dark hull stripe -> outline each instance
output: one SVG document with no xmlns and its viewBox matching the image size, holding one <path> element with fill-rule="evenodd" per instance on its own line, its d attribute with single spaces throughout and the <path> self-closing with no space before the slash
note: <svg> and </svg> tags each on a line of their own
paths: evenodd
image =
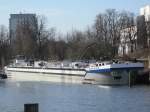
<svg viewBox="0 0 150 112">
<path fill-rule="evenodd" d="M 87 73 L 100 73 L 111 72 L 115 70 L 137 70 L 144 69 L 144 67 L 132 67 L 128 68 L 116 68 L 104 69 L 100 69 L 87 71 Z"/>
</svg>

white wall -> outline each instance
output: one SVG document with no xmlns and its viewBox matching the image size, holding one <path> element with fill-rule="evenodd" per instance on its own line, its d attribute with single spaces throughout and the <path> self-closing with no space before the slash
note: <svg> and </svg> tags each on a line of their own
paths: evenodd
<svg viewBox="0 0 150 112">
<path fill-rule="evenodd" d="M 145 16 L 145 20 L 148 21 L 150 21 L 150 5 L 148 5 L 140 9 L 140 15 L 144 15 Z"/>
</svg>

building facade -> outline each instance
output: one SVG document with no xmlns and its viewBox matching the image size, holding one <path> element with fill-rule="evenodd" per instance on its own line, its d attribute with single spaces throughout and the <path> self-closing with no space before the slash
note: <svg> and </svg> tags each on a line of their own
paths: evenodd
<svg viewBox="0 0 150 112">
<path fill-rule="evenodd" d="M 128 54 L 134 52 L 137 46 L 136 39 L 137 41 L 137 34 L 136 36 L 137 28 L 136 26 L 132 26 L 128 28 L 126 28 L 121 30 L 120 43 L 118 51 L 119 56 L 123 56 Z"/>
<path fill-rule="evenodd" d="M 9 25 L 10 39 L 11 40 L 15 39 L 16 37 L 16 33 L 19 25 L 20 26 L 30 25 L 30 26 L 33 30 L 34 31 L 38 30 L 37 29 L 37 21 L 36 14 L 10 14 Z"/>
<path fill-rule="evenodd" d="M 140 11 L 140 16 L 143 16 L 141 15 L 145 16 L 145 19 L 146 21 L 150 21 L 150 5 L 148 5 L 146 6 L 141 8 Z"/>
<path fill-rule="evenodd" d="M 130 53 L 131 53 L 137 49 L 141 48 L 140 47 L 137 41 L 139 37 L 140 39 L 141 37 L 141 41 L 144 41 L 144 35 L 141 35 L 145 32 L 144 30 L 146 30 L 145 45 L 150 48 L 150 5 L 148 5 L 140 9 L 140 14 L 137 18 L 137 20 L 139 19 L 143 17 L 144 19 L 141 24 L 141 25 L 145 24 L 145 29 L 142 27 L 144 26 L 140 26 L 139 28 L 140 23 L 139 25 L 138 20 L 137 23 L 137 25 L 135 26 L 126 28 L 121 30 L 120 45 L 119 44 L 118 54 L 119 56 L 128 55 Z M 139 22 L 141 22 L 140 20 Z"/>
</svg>

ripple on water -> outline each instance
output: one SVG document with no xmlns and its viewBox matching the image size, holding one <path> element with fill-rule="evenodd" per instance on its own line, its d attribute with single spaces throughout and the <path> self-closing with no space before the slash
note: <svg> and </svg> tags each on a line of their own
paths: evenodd
<svg viewBox="0 0 150 112">
<path fill-rule="evenodd" d="M 71 84 L 52 83 L 46 82 L 15 82 L 8 81 L 4 82 L 0 82 L 0 112 L 23 112 L 23 107 L 25 103 L 39 103 L 39 108 L 40 112 L 94 112 L 138 112 L 140 111 L 145 112 L 149 112 L 150 108 L 150 87 L 148 86 L 137 86 L 132 88 L 128 88 L 127 86 L 112 87 L 108 86 L 93 85 Z"/>
</svg>

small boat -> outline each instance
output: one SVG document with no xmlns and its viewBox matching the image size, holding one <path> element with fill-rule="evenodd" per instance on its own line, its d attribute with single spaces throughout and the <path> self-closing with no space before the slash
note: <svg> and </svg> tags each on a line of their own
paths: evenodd
<svg viewBox="0 0 150 112">
<path fill-rule="evenodd" d="M 90 82 L 95 84 L 110 85 L 119 85 L 126 84 L 124 85 L 128 84 L 129 80 L 129 74 L 134 72 L 134 74 L 138 74 L 138 70 L 139 71 L 144 69 L 144 67 L 143 63 L 136 62 L 138 63 L 130 62 L 98 62 L 96 63 L 90 64 L 88 68 L 86 68 L 85 82 L 86 81 L 92 81 Z"/>
</svg>

